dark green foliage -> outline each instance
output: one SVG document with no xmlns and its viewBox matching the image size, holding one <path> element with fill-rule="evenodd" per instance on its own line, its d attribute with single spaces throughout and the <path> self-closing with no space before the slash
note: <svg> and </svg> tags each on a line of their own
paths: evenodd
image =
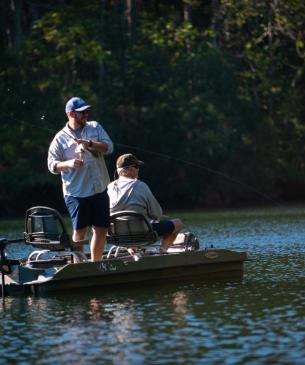
<svg viewBox="0 0 305 365">
<path fill-rule="evenodd" d="M 0 191 L 1 214 L 15 213 L 31 205 L 44 203 L 63 207 L 59 177 L 55 177 L 47 171 L 46 160 L 48 146 L 55 133 L 65 122 L 64 105 L 68 98 L 77 94 L 94 106 L 93 117 L 102 122 L 116 144 L 116 151 L 106 159 L 112 176 L 116 157 L 123 152 L 132 152 L 147 162 L 141 174 L 165 207 L 232 205 L 264 201 L 263 193 L 275 198 L 303 198 L 304 184 L 304 13 L 305 7 L 301 0 L 253 1 L 125 1 L 43 1 L 11 1 L 12 7 L 4 2 L 0 12 L 2 21 L 0 41 L 3 49 L 0 74 L 1 80 Z"/>
</svg>

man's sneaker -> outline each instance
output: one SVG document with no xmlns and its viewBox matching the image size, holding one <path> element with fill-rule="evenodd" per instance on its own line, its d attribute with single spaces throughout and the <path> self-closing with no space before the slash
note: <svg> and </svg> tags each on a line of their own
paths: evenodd
<svg viewBox="0 0 305 365">
<path fill-rule="evenodd" d="M 142 257 L 142 255 L 141 254 L 137 252 L 137 254 L 136 252 L 133 256 L 133 258 L 135 261 L 139 261 Z"/>
</svg>

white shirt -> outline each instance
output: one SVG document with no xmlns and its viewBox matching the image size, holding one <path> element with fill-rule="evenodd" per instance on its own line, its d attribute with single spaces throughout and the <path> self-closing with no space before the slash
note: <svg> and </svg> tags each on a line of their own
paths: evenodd
<svg viewBox="0 0 305 365">
<path fill-rule="evenodd" d="M 69 160 L 77 158 L 84 160 L 83 167 L 70 169 L 61 172 L 63 192 L 64 196 L 69 195 L 76 197 L 88 197 L 104 191 L 110 181 L 108 171 L 105 163 L 104 156 L 113 152 L 113 144 L 109 136 L 100 124 L 94 120 L 86 123 L 81 132 L 81 138 L 94 141 L 102 141 L 108 145 L 107 151 L 104 153 L 99 152 L 96 158 L 88 149 L 83 152 L 80 151 L 80 146 L 75 142 L 73 133 L 67 124 L 63 129 L 56 134 L 50 145 L 48 153 L 48 168 L 51 173 L 58 174 L 55 170 L 58 162 Z"/>
</svg>

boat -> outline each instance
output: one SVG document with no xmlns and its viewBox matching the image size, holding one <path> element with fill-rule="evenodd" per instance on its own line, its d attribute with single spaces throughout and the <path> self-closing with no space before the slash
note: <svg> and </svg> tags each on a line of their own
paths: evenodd
<svg viewBox="0 0 305 365">
<path fill-rule="evenodd" d="M 39 295 L 56 291 L 80 288 L 97 287 L 111 287 L 139 283 L 161 283 L 189 279 L 242 278 L 244 271 L 244 263 L 247 259 L 247 253 L 212 247 L 201 247 L 198 238 L 190 232 L 180 233 L 175 241 L 165 254 L 159 254 L 158 236 L 145 216 L 133 211 L 126 211 L 113 214 L 107 236 L 107 242 L 110 249 L 104 252 L 102 260 L 98 262 L 90 262 L 90 254 L 83 253 L 83 246 L 89 241 L 82 241 L 74 242 L 69 234 L 63 218 L 58 211 L 50 207 L 36 206 L 27 210 L 25 217 L 25 231 L 22 238 L 11 240 L 4 238 L 0 238 L 1 270 L 1 279 L 2 297 L 9 295 Z M 31 246 L 34 250 L 25 258 L 8 258 L 7 246 L 17 242 Z"/>
</svg>

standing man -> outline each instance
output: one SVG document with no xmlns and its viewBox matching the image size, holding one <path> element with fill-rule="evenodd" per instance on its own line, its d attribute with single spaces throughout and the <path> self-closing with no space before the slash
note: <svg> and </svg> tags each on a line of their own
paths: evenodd
<svg viewBox="0 0 305 365">
<path fill-rule="evenodd" d="M 107 192 L 107 185 L 110 181 L 107 168 L 104 160 L 104 156 L 113 152 L 113 144 L 107 133 L 99 123 L 95 121 L 87 121 L 88 116 L 91 106 L 86 104 L 84 100 L 79 97 L 73 97 L 67 102 L 65 110 L 68 118 L 68 121 L 64 128 L 57 133 L 50 145 L 48 153 L 48 167 L 50 172 L 54 174 L 61 174 L 64 199 L 72 221 L 73 229 L 73 240 L 76 241 L 85 239 L 88 226 L 92 226 L 92 236 L 90 248 L 92 261 L 100 261 L 104 250 L 106 234 L 109 223 L 109 200 Z"/>
<path fill-rule="evenodd" d="M 118 179 L 112 182 L 108 186 L 108 192 L 110 199 L 110 212 L 113 213 L 126 210 L 133 210 L 146 216 L 152 223 L 153 228 L 161 238 L 160 253 L 165 253 L 175 240 L 182 228 L 182 224 L 181 220 L 177 218 L 166 220 L 160 220 L 163 213 L 160 205 L 154 196 L 146 183 L 138 179 L 139 169 L 144 163 L 131 154 L 123 154 L 117 158 L 116 164 Z"/>
</svg>

